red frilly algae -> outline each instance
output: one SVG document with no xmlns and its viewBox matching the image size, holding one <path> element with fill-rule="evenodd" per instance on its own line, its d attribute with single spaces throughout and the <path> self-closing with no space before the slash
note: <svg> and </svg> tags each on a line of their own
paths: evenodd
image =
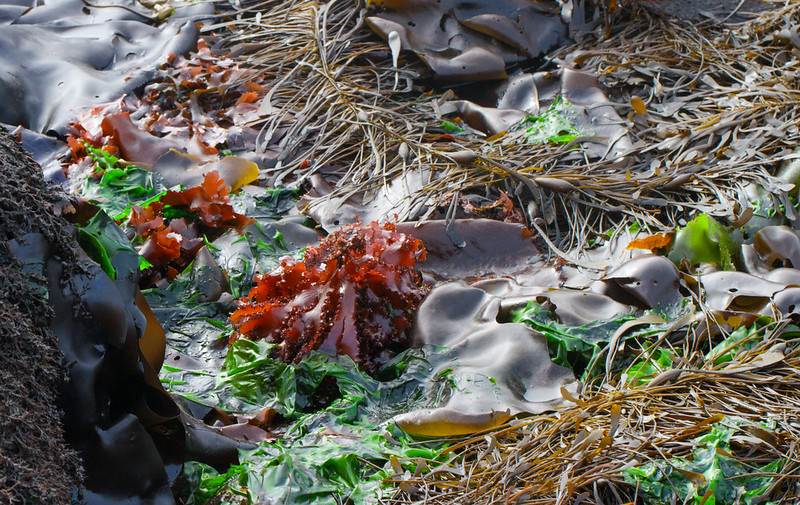
<svg viewBox="0 0 800 505">
<path fill-rule="evenodd" d="M 216 170 L 205 174 L 202 184 L 180 191 L 167 191 L 163 197 L 146 207 L 133 205 L 128 223 L 138 236 L 145 241 L 139 252 L 151 265 L 143 277 L 143 285 L 155 284 L 161 278 L 174 279 L 193 259 L 204 242 L 203 236 L 209 236 L 213 238 L 228 229 L 235 229 L 240 232 L 253 221 L 242 214 L 236 213 L 230 203 L 229 189 Z M 184 216 L 166 221 L 165 211 L 176 212 Z"/>
<path fill-rule="evenodd" d="M 373 371 L 393 354 L 409 346 L 409 331 L 414 313 L 424 296 L 420 276 L 414 269 L 415 263 L 425 259 L 425 250 L 421 241 L 396 231 L 394 224 L 373 222 L 365 226 L 358 223 L 346 226 L 321 240 L 318 246 L 307 248 L 302 262 L 289 257 L 283 258 L 280 267 L 260 277 L 248 296 L 240 300 L 238 308 L 230 317 L 236 330 L 232 338 L 266 339 L 277 344 L 276 357 L 286 362 L 295 362 L 314 349 L 350 356 L 364 369 Z"/>
</svg>

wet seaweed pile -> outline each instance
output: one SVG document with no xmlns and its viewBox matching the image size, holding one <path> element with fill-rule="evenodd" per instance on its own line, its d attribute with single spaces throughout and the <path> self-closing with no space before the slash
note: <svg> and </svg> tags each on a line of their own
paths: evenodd
<svg viewBox="0 0 800 505">
<path fill-rule="evenodd" d="M 3 200 L 4 300 L 4 374 L 3 503 L 68 503 L 72 500 L 88 503 L 129 503 L 131 499 L 168 504 L 172 499 L 164 464 L 154 441 L 156 433 L 182 435 L 178 409 L 162 388 L 148 359 L 163 359 L 163 331 L 159 350 L 157 322 L 148 323 L 146 302 L 136 300 L 138 261 L 131 246 L 102 266 L 86 257 L 79 244 L 90 253 L 95 252 L 61 213 L 80 224 L 97 210 L 82 207 L 45 183 L 39 169 L 9 134 L 3 133 L 3 166 L 9 195 L 15 196 Z M 122 234 L 114 224 L 98 239 L 108 243 Z M 134 472 L 122 471 L 133 463 L 137 466 Z M 181 448 L 185 443 L 174 437 Z"/>
<path fill-rule="evenodd" d="M 480 72 L 508 59 L 501 71 L 509 80 L 447 90 L 426 85 L 449 74 L 431 62 L 430 52 L 451 56 L 459 52 L 488 55 L 499 39 L 508 47 L 498 26 L 486 27 L 492 13 L 455 10 L 455 19 L 433 8 L 428 18 L 445 17 L 454 23 L 419 24 L 411 11 L 375 1 L 362 13 L 357 2 L 333 2 L 320 8 L 271 2 L 241 13 L 243 34 L 224 43 L 267 73 L 277 68 L 292 68 L 270 81 L 269 103 L 259 109 L 264 116 L 262 149 L 272 146 L 280 150 L 273 173 L 276 180 L 311 178 L 320 197 L 310 201 L 307 212 L 328 228 L 366 214 L 371 218 L 396 213 L 402 218 L 466 215 L 458 197 L 468 194 L 474 207 L 490 205 L 499 194 L 485 195 L 485 187 L 497 187 L 510 195 L 530 226 L 537 226 L 553 235 L 562 250 L 581 245 L 627 219 L 654 230 L 672 228 L 680 206 L 735 220 L 747 206 L 738 199 L 747 185 L 776 188 L 774 165 L 791 156 L 795 141 L 792 128 L 795 81 L 780 78 L 783 66 L 792 60 L 790 37 L 794 7 L 766 14 L 758 21 L 732 30 L 709 22 L 696 28 L 639 10 L 612 29 L 591 24 L 591 12 L 578 7 L 550 21 L 553 33 L 584 31 L 580 42 L 551 51 L 543 70 L 522 68 L 511 63 L 536 50 L 523 40 L 513 42 L 515 58 L 498 49 L 492 61 L 471 59 L 474 81 L 491 77 Z M 357 28 L 362 20 L 391 42 L 382 45 Z M 269 24 L 254 20 L 289 19 L 281 30 L 271 30 Z M 449 49 L 441 30 L 466 46 Z M 337 173 L 333 187 L 312 176 Z M 516 7 L 498 3 L 498 19 Z M 740 139 L 752 137 L 759 147 L 745 148 Z M 748 130 L 751 118 L 767 130 Z M 529 38 L 524 24 L 513 28 Z M 400 18 L 406 28 L 392 29 Z M 460 34 L 471 25 L 470 37 Z M 554 117 L 570 124 L 559 126 Z"/>
<path fill-rule="evenodd" d="M 29 99 L 30 64 L 0 76 L 0 83 L 25 97 L 2 119 L 26 127 L 17 133 L 47 165 L 48 177 L 74 193 L 63 230 L 17 246 L 27 270 L 47 279 L 54 334 L 69 366 L 60 394 L 66 438 L 84 459 L 85 487 L 74 498 L 87 503 L 592 503 L 781 503 L 796 495 L 800 477 L 796 421 L 800 293 L 794 72 L 800 4 L 793 2 L 733 27 L 711 12 L 707 22 L 687 25 L 642 7 L 566 2 L 284 1 L 220 4 L 181 6 L 169 17 L 164 7 L 88 7 L 87 17 L 54 17 L 76 6 L 64 0 L 47 5 L 4 7 L 0 41 L 31 29 L 26 43 L 46 45 L 63 36 L 65 54 L 28 56 L 46 68 L 67 65 L 78 78 L 64 102 L 53 79 L 40 101 Z M 65 263 L 53 251 L 53 242 L 80 255 Z M 89 37 L 106 52 L 94 53 L 81 37 Z M 83 252 L 62 243 L 66 230 Z M 30 230 L 13 219 L 14 234 Z M 30 130 L 62 136 L 54 142 Z"/>
<path fill-rule="evenodd" d="M 580 383 L 577 392 L 563 387 L 559 395 L 569 405 L 552 413 L 519 418 L 455 444 L 449 451 L 460 458 L 429 473 L 396 475 L 391 481 L 405 490 L 394 504 L 424 498 L 429 503 L 451 503 L 465 499 L 477 503 L 517 501 L 524 503 L 551 503 L 580 499 L 588 503 L 668 503 L 673 500 L 699 504 L 713 495 L 719 504 L 758 500 L 781 504 L 795 497 L 798 474 L 796 449 L 797 345 L 798 330 L 794 295 L 798 272 L 790 256 L 800 240 L 781 215 L 762 215 L 755 234 L 725 226 L 701 214 L 665 242 L 644 237 L 629 242 L 633 249 L 654 244 L 669 255 L 637 254 L 584 289 L 557 289 L 518 285 L 508 280 L 482 281 L 472 286 L 500 298 L 500 320 L 524 323 L 546 339 L 551 360 L 571 370 Z M 433 290 L 421 312 L 443 292 L 444 286 Z"/>
</svg>

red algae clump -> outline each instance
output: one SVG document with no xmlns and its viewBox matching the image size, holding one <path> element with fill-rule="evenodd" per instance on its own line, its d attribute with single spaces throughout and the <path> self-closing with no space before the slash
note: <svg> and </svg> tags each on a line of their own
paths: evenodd
<svg viewBox="0 0 800 505">
<path fill-rule="evenodd" d="M 216 170 L 205 174 L 202 184 L 180 191 L 169 191 L 159 200 L 145 207 L 133 204 L 128 224 L 141 239 L 145 241 L 138 253 L 152 265 L 142 275 L 142 286 L 146 287 L 156 284 L 163 279 L 173 280 L 194 258 L 204 242 L 203 236 L 215 237 L 227 229 L 235 229 L 240 232 L 253 221 L 244 215 L 236 213 L 230 203 L 229 190 Z M 178 211 L 186 216 L 165 221 L 165 210 Z"/>
<path fill-rule="evenodd" d="M 241 299 L 231 319 L 236 331 L 232 338 L 264 339 L 279 344 L 275 356 L 285 362 L 296 362 L 315 348 L 333 354 L 347 354 L 366 371 L 373 371 L 394 354 L 408 347 L 412 317 L 424 296 L 420 275 L 414 268 L 416 261 L 424 261 L 425 250 L 421 241 L 397 231 L 394 224 L 373 222 L 365 226 L 360 223 L 348 225 L 320 240 L 319 246 L 307 248 L 302 262 L 289 257 L 282 258 L 280 267 L 260 277 L 248 296 Z"/>
</svg>

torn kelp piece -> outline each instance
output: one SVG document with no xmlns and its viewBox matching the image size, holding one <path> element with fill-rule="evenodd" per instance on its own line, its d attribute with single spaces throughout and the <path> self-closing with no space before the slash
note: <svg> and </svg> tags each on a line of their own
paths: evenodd
<svg viewBox="0 0 800 505">
<path fill-rule="evenodd" d="M 442 83 L 465 82 L 506 78 L 506 66 L 539 56 L 567 42 L 569 35 L 569 21 L 572 16 L 572 8 L 564 9 L 561 2 L 549 1 L 500 0 L 475 2 L 417 0 L 402 2 L 394 0 L 370 0 L 366 4 L 373 9 L 365 21 L 378 35 L 391 42 L 396 37 L 400 40 L 402 49 L 414 51 L 434 73 L 435 80 Z"/>
<path fill-rule="evenodd" d="M 632 313 L 633 307 L 620 303 L 609 297 L 601 294 L 589 291 L 569 290 L 563 289 L 561 290 L 551 290 L 539 300 L 545 307 L 551 311 L 560 323 L 570 326 L 579 326 L 593 322 L 609 320 Z"/>
<path fill-rule="evenodd" d="M 44 133 L 53 132 L 64 136 L 66 124 L 80 112 L 93 104 L 110 101 L 143 85 L 152 79 L 158 66 L 165 61 L 168 54 L 182 54 L 193 48 L 197 40 L 197 31 L 194 22 L 197 17 L 210 14 L 213 10 L 212 4 L 202 3 L 172 18 L 161 27 L 150 26 L 147 20 L 125 8 L 96 8 L 71 0 L 58 0 L 32 7 L 19 17 L 0 25 L 0 122 L 21 126 Z M 9 6 L 0 6 L 1 13 Z"/>
<path fill-rule="evenodd" d="M 700 286 L 705 297 L 706 305 L 709 309 L 719 311 L 727 310 L 745 314 L 761 314 L 776 318 L 788 316 L 797 321 L 800 311 L 800 270 L 796 268 L 800 261 L 800 239 L 795 231 L 785 226 L 767 226 L 758 231 L 753 238 L 753 244 L 741 244 L 743 262 L 749 273 L 726 271 L 714 272 L 699 276 Z"/>
<path fill-rule="evenodd" d="M 315 174 L 310 177 L 312 188 L 301 200 L 298 205 L 303 211 L 322 226 L 327 232 L 331 233 L 343 226 L 357 222 L 368 222 L 378 220 L 391 219 L 394 214 L 405 216 L 409 220 L 417 220 L 426 207 L 427 201 L 412 200 L 411 195 L 420 192 L 425 185 L 430 182 L 433 173 L 428 169 L 416 169 L 408 171 L 373 190 L 344 197 L 330 197 L 336 188 L 321 174 Z"/>
<path fill-rule="evenodd" d="M 800 286 L 800 270 L 793 268 L 777 268 L 766 273 L 763 277 L 766 280 L 794 286 Z"/>
<path fill-rule="evenodd" d="M 511 129 L 526 118 L 528 114 L 523 110 L 507 108 L 483 107 L 467 100 L 459 100 L 451 102 L 455 110 L 465 123 L 471 128 L 483 133 L 488 136 L 492 136 Z"/>
<path fill-rule="evenodd" d="M 780 309 L 784 302 L 797 295 L 785 292 L 792 289 L 791 285 L 781 282 L 764 279 L 740 272 L 730 272 L 726 271 L 707 274 L 700 277 L 700 283 L 706 299 L 706 306 L 712 310 L 724 310 L 752 314 L 765 314 L 771 316 L 781 316 L 780 310 L 776 313 L 773 309 Z M 784 306 L 789 309 L 787 314 L 794 312 L 794 307 Z"/>
<path fill-rule="evenodd" d="M 420 224 L 412 223 L 401 223 L 397 225 L 398 230 L 422 240 L 427 250 L 427 260 L 416 267 L 431 280 L 437 281 L 521 274 L 531 271 L 533 265 L 540 262 L 543 258 L 541 251 L 535 246 L 530 232 L 523 225 L 486 219 L 457 219 L 448 224 L 445 220 L 426 221 Z"/>
<path fill-rule="evenodd" d="M 800 238 L 796 231 L 786 226 L 768 226 L 757 232 L 754 237 L 753 247 L 763 263 L 772 268 L 778 268 L 782 267 L 795 269 L 800 268 Z"/>
<path fill-rule="evenodd" d="M 603 280 L 613 293 L 614 288 L 619 288 L 633 298 L 632 303 L 646 309 L 662 309 L 672 304 L 679 298 L 680 276 L 678 270 L 672 262 L 663 256 L 646 255 L 631 259 L 605 275 Z"/>
<path fill-rule="evenodd" d="M 595 75 L 568 69 L 561 69 L 551 72 L 519 73 L 495 88 L 491 94 L 497 96 L 496 107 L 483 107 L 466 100 L 452 101 L 453 110 L 472 128 L 492 137 L 506 131 L 510 133 L 498 141 L 508 143 L 516 143 L 522 140 L 532 143 L 573 143 L 581 148 L 591 158 L 614 158 L 627 152 L 632 145 L 625 122 L 617 113 L 602 90 Z M 552 133 L 546 133 L 550 125 L 543 123 L 557 119 L 564 125 L 562 133 L 558 128 L 554 128 Z M 530 131 L 538 127 L 541 131 Z"/>
<path fill-rule="evenodd" d="M 520 282 L 507 278 L 498 278 L 482 280 L 471 285 L 501 299 L 501 317 L 516 309 L 524 309 L 528 302 L 535 302 L 552 314 L 552 318 L 565 325 L 576 326 L 627 317 L 638 310 L 657 308 L 665 311 L 681 298 L 679 272 L 671 262 L 663 257 L 647 255 L 629 260 L 614 268 L 599 281 L 587 282 L 580 286 L 573 286 L 569 289 L 558 289 L 564 280 L 553 266 L 536 265 L 536 275 L 516 276 Z"/>
<path fill-rule="evenodd" d="M 780 315 L 791 317 L 796 321 L 800 315 L 800 287 L 788 287 L 775 294 L 772 298 L 772 306 L 766 307 L 762 312 L 770 316 L 774 316 L 772 308 Z"/>
<path fill-rule="evenodd" d="M 744 312 L 756 313 L 768 306 L 773 295 L 784 289 L 786 285 L 781 283 L 769 281 L 742 272 L 728 271 L 719 271 L 700 276 L 700 283 L 704 291 L 706 306 L 712 310 L 730 310 Z"/>
<path fill-rule="evenodd" d="M 575 392 L 577 384 L 570 369 L 552 364 L 544 336 L 519 323 L 498 323 L 496 319 L 500 306 L 500 299 L 481 290 L 458 283 L 449 283 L 434 289 L 419 308 L 413 334 L 415 344 L 442 346 L 454 352 L 454 360 L 437 364 L 430 376 L 438 376 L 451 381 L 450 396 L 438 408 L 418 410 L 396 416 L 394 420 L 404 430 L 413 434 L 441 436 L 471 433 L 496 426 L 519 413 L 542 413 L 567 404 L 560 389 Z"/>
</svg>

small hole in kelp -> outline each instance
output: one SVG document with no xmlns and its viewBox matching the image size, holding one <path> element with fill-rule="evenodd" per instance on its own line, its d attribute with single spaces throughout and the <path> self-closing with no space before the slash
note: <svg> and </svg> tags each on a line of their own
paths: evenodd
<svg viewBox="0 0 800 505">
<path fill-rule="evenodd" d="M 276 358 L 286 362 L 299 362 L 302 357 L 317 349 L 333 354 L 347 354 L 364 370 L 374 372 L 388 359 L 409 346 L 409 331 L 414 314 L 424 295 L 421 276 L 414 268 L 416 261 L 424 260 L 425 250 L 421 241 L 397 231 L 394 225 L 373 222 L 367 226 L 357 223 L 346 226 L 320 241 L 319 246 L 307 248 L 302 262 L 289 257 L 283 258 L 280 267 L 260 277 L 250 293 L 238 302 L 238 309 L 230 316 L 235 329 L 231 343 L 243 337 L 252 340 L 264 339 L 276 344 Z"/>
</svg>

